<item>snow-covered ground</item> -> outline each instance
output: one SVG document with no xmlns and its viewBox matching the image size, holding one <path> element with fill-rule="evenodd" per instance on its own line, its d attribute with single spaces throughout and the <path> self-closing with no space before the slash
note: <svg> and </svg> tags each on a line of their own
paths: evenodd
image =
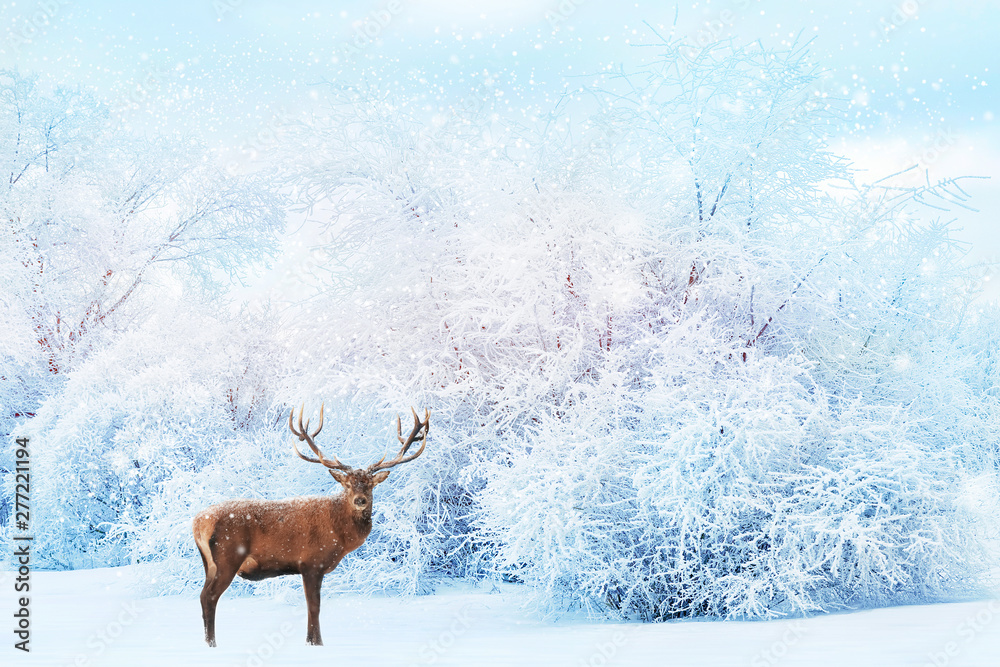
<svg viewBox="0 0 1000 667">
<path fill-rule="evenodd" d="M 195 597 L 137 597 L 129 567 L 68 572 L 33 572 L 31 601 L 32 631 L 30 656 L 14 649 L 10 631 L 0 656 L 1 664 L 97 666 L 107 665 L 234 666 L 295 665 L 561 665 L 573 666 L 658 665 L 791 666 L 1000 665 L 1000 601 L 911 606 L 773 622 L 677 622 L 653 625 L 598 623 L 579 618 L 548 623 L 522 611 L 516 587 L 502 592 L 464 589 L 416 598 L 370 598 L 339 594 L 323 599 L 321 622 L 325 647 L 305 646 L 305 601 L 224 597 L 218 609 L 218 648 L 210 649 L 203 644 L 199 604 Z M 10 572 L 0 573 L 8 611 L 15 603 Z"/>
</svg>

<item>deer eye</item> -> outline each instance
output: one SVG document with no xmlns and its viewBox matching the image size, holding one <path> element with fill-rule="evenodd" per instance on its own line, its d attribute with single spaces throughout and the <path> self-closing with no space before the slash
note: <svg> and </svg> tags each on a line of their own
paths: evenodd
<svg viewBox="0 0 1000 667">
<path fill-rule="evenodd" d="M 360 497 L 356 497 L 354 501 L 357 506 L 363 506 L 367 503 L 367 499 L 365 497 L 359 496 Z"/>
</svg>

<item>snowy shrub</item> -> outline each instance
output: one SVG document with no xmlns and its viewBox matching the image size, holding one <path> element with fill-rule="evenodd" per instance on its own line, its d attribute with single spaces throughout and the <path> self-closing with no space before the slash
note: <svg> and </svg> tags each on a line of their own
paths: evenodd
<svg viewBox="0 0 1000 667">
<path fill-rule="evenodd" d="M 71 565 L 119 563 L 125 542 L 118 536 L 113 547 L 106 537 L 108 522 L 131 516 L 161 481 L 197 460 L 196 445 L 185 420 L 191 413 L 184 392 L 206 389 L 178 365 L 183 357 L 194 363 L 200 351 L 183 324 L 191 314 L 178 309 L 152 326 L 158 306 L 186 284 L 191 301 L 216 298 L 232 276 L 239 276 L 270 255 L 282 217 L 281 198 L 265 185 L 264 177 L 230 178 L 205 159 L 203 150 L 189 141 L 165 137 L 147 139 L 113 125 L 107 108 L 79 90 L 64 88 L 45 93 L 32 77 L 0 70 L 0 168 L 8 175 L 0 205 L 0 276 L 3 286 L 0 302 L 0 434 L 32 433 L 39 444 L 38 467 L 67 482 L 55 490 L 57 513 L 46 518 L 66 524 L 49 551 L 50 564 Z M 247 427 L 252 415 L 232 411 L 269 408 L 268 398 L 258 391 L 258 396 L 228 394 L 229 415 Z M 9 500 L 13 498 L 12 449 L 0 452 L 0 477 L 11 492 L 0 497 L 0 530 L 9 530 Z M 245 390 L 248 383 L 234 377 L 225 391 Z M 151 370 L 138 348 L 151 355 L 162 376 Z M 177 362 L 159 355 L 164 350 L 174 350 Z M 153 338 L 166 343 L 150 347 Z"/>
<path fill-rule="evenodd" d="M 433 409 L 429 450 L 377 504 L 392 522 L 376 525 L 363 553 L 393 555 L 355 563 L 369 585 L 416 590 L 437 575 L 501 576 L 532 585 L 543 612 L 581 606 L 602 613 L 653 620 L 696 615 L 761 618 L 791 612 L 926 599 L 967 589 L 989 564 L 996 493 L 997 432 L 982 419 L 996 416 L 995 332 L 963 316 L 974 291 L 962 272 L 946 226 L 924 220 L 922 199 L 962 205 L 964 196 L 953 180 L 909 190 L 860 183 L 823 142 L 839 111 L 801 49 L 777 54 L 756 48 L 715 47 L 690 55 L 665 44 L 664 59 L 633 75 L 612 77 L 592 89 L 599 111 L 576 124 L 558 110 L 521 125 L 507 120 L 489 93 L 423 123 L 420 101 L 389 100 L 369 91 L 343 91 L 325 116 L 307 120 L 285 161 L 318 241 L 300 268 L 310 292 L 296 301 L 297 390 L 350 402 L 372 415 L 410 403 Z M 973 486 L 981 503 L 966 501 Z"/>
<path fill-rule="evenodd" d="M 3 351 L 0 394 L 4 409 L 0 417 L 3 433 L 11 433 L 15 419 L 32 416 L 41 400 L 57 392 L 64 376 L 112 336 L 141 322 L 166 286 L 183 280 L 216 293 L 229 282 L 222 276 L 238 276 L 268 257 L 283 217 L 280 197 L 269 189 L 263 177 L 237 178 L 227 176 L 205 159 L 204 150 L 191 142 L 164 137 L 146 139 L 113 126 L 106 108 L 80 91 L 60 88 L 47 95 L 38 89 L 35 79 L 0 69 L 0 167 L 9 177 L 0 208 L 5 233 L 0 236 L 0 278 L 4 279 L 4 296 L 0 302 L 4 337 L 13 345 Z"/>
<path fill-rule="evenodd" d="M 46 566 L 64 568 L 107 566 L 164 556 L 155 550 L 147 532 L 165 518 L 175 523 L 169 531 L 184 531 L 180 518 L 186 514 L 187 533 L 193 511 L 221 493 L 260 493 L 262 480 L 271 474 L 270 466 L 260 465 L 270 450 L 256 436 L 273 424 L 265 413 L 273 400 L 268 384 L 280 361 L 276 347 L 246 363 L 246 350 L 261 346 L 269 331 L 258 322 L 212 318 L 185 304 L 165 303 L 143 326 L 119 335 L 113 343 L 90 355 L 68 378 L 61 393 L 45 401 L 36 417 L 17 433 L 30 437 L 34 452 L 33 473 L 39 481 L 34 486 L 33 528 L 47 548 L 39 554 Z M 168 496 L 177 484 L 187 484 L 185 494 Z M 172 544 L 171 550 L 191 550 L 187 545 Z M 212 478 L 212 484 L 200 484 L 201 478 Z M 233 472 L 220 475 L 219 468 Z"/>
<path fill-rule="evenodd" d="M 285 420 L 292 405 L 327 406 L 321 448 L 362 468 L 394 448 L 392 418 L 409 406 L 431 409 L 430 439 L 422 458 L 395 470 L 375 494 L 372 535 L 327 581 L 326 590 L 424 592 L 446 577 L 496 577 L 528 584 L 542 613 L 580 607 L 598 614 L 652 620 L 704 615 L 751 618 L 943 597 L 969 589 L 995 560 L 1000 394 L 996 312 L 968 313 L 975 291 L 946 225 L 928 219 L 922 204 L 964 205 L 964 193 L 954 179 L 901 190 L 890 179 L 864 185 L 825 145 L 840 109 L 805 52 L 722 45 L 695 52 L 665 43 L 663 57 L 638 72 L 609 74 L 550 110 L 509 109 L 490 79 L 466 102 L 425 115 L 429 100 L 366 90 L 334 91 L 329 109 L 287 130 L 275 158 L 305 220 L 271 310 L 256 318 L 224 316 L 218 278 L 264 256 L 276 218 L 276 197 L 264 182 L 232 181 L 162 144 L 137 146 L 94 130 L 106 143 L 77 157 L 88 169 L 45 170 L 35 163 L 2 217 L 31 222 L 0 267 L 15 296 L 0 299 L 11 342 L 0 378 L 5 421 L 37 443 L 39 479 L 36 527 L 50 567 L 157 562 L 157 591 L 193 590 L 203 577 L 189 528 L 196 511 L 225 498 L 326 494 L 337 490 L 326 471 L 292 456 Z M 63 223 L 67 248 L 40 233 Z M 64 270 L 38 279 L 38 265 L 51 261 Z M 582 121 L 568 112 L 589 104 L 593 113 Z M 84 281 L 59 279 L 79 268 Z"/>
<path fill-rule="evenodd" d="M 899 406 L 875 407 L 855 400 L 835 411 L 830 396 L 808 378 L 814 365 L 792 355 L 782 358 L 750 356 L 745 363 L 728 361 L 741 351 L 718 341 L 710 349 L 711 333 L 700 329 L 693 338 L 672 337 L 645 350 L 649 360 L 674 358 L 685 382 L 679 383 L 667 364 L 649 364 L 648 390 L 614 400 L 585 400 L 572 419 L 553 420 L 528 436 L 530 445 L 491 466 L 481 521 L 484 534 L 500 544 L 497 562 L 502 572 L 534 584 L 545 609 L 577 603 L 596 611 L 608 609 L 650 620 L 689 615 L 760 617 L 847 605 L 866 605 L 939 595 L 969 581 L 984 555 L 970 530 L 982 516 L 964 509 L 958 496 L 963 468 L 951 447 L 936 447 Z"/>
</svg>

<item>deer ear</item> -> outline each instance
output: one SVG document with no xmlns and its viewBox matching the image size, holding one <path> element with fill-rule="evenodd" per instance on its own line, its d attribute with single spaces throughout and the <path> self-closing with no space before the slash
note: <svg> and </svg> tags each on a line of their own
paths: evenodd
<svg viewBox="0 0 1000 667">
<path fill-rule="evenodd" d="M 331 469 L 329 471 L 332 477 L 339 482 L 343 486 L 347 487 L 347 476 L 343 471 Z"/>
<path fill-rule="evenodd" d="M 384 481 L 389 475 L 389 471 L 381 471 L 372 476 L 372 486 L 376 485 Z"/>
</svg>

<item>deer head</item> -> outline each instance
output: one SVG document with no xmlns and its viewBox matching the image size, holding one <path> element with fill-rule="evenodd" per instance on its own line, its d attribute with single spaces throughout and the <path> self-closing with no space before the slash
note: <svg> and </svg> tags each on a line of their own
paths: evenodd
<svg viewBox="0 0 1000 667">
<path fill-rule="evenodd" d="M 294 409 L 289 413 L 289 428 L 299 441 L 304 441 L 317 458 L 303 454 L 292 441 L 293 449 L 299 457 L 309 462 L 324 465 L 333 478 L 342 485 L 348 505 L 357 512 L 370 514 L 372 502 L 372 492 L 375 486 L 387 479 L 390 468 L 414 460 L 422 454 L 426 445 L 429 427 L 429 410 L 425 410 L 425 416 L 422 422 L 411 407 L 414 423 L 411 433 L 404 439 L 401 430 L 401 420 L 397 414 L 397 437 L 402 447 L 394 459 L 386 461 L 385 456 L 379 461 L 363 469 L 356 469 L 339 461 L 336 456 L 326 458 L 313 440 L 323 428 L 325 403 L 321 407 L 319 424 L 314 432 L 309 433 L 309 420 L 303 421 L 304 403 L 299 412 L 297 427 L 294 422 Z M 420 448 L 415 452 L 407 456 L 407 452 L 415 441 L 420 441 Z"/>
</svg>

